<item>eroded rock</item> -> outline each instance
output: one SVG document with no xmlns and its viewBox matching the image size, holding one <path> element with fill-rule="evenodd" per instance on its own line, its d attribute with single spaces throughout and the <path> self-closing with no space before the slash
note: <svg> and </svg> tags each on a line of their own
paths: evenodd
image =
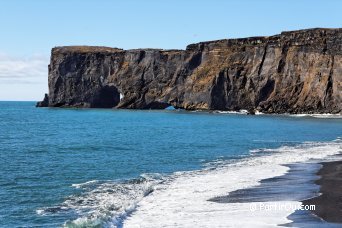
<svg viewBox="0 0 342 228">
<path fill-rule="evenodd" d="M 122 108 L 133 109 L 162 109 L 170 106 L 192 110 L 235 110 L 244 109 L 252 112 L 256 110 L 267 113 L 341 113 L 342 109 L 342 29 L 310 29 L 283 33 L 269 37 L 256 37 L 240 39 L 221 40 L 191 44 L 184 50 L 171 50 L 149 49 L 126 50 L 102 47 L 57 47 L 52 49 L 51 60 L 49 67 L 49 96 L 36 106 L 65 107 Z"/>
</svg>

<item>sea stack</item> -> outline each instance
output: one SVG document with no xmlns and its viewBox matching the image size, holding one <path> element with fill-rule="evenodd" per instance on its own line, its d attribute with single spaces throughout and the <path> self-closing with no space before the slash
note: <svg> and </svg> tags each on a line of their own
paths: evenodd
<svg viewBox="0 0 342 228">
<path fill-rule="evenodd" d="M 57 47 L 52 49 L 51 60 L 49 67 L 49 92 L 42 102 L 36 104 L 40 107 L 76 107 L 99 108 L 152 109 L 163 109 L 169 106 L 190 110 L 238 110 L 242 109 L 267 113 L 342 113 L 342 29 L 325 29 L 317 28 L 297 31 L 283 32 L 279 35 L 267 37 L 256 37 L 237 39 L 229 39 L 205 42 L 188 45 L 185 50 L 140 49 L 132 50 L 125 50 L 116 48 L 81 46 Z"/>
</svg>

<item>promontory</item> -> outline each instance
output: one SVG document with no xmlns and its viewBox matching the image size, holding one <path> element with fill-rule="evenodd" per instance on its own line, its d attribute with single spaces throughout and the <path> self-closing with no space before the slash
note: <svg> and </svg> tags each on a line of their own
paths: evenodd
<svg viewBox="0 0 342 228">
<path fill-rule="evenodd" d="M 163 109 L 169 106 L 189 110 L 237 110 L 246 109 L 252 113 L 256 111 L 267 113 L 342 113 L 342 29 L 328 29 L 316 28 L 282 33 L 281 34 L 267 37 L 255 37 L 236 39 L 228 39 L 190 44 L 183 50 L 144 49 L 126 50 L 115 48 L 83 46 L 76 46 L 56 47 L 52 49 L 48 80 L 49 90 L 43 101 L 36 103 L 40 107 L 74 107 L 97 108 L 152 109 Z"/>
</svg>

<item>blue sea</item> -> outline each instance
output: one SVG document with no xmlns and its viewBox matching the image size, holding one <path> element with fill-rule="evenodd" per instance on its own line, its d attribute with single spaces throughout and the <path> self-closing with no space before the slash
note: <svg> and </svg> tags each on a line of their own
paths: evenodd
<svg viewBox="0 0 342 228">
<path fill-rule="evenodd" d="M 342 119 L 335 116 L 277 115 L 247 115 L 230 113 L 206 112 L 192 112 L 180 110 L 128 110 L 36 108 L 34 102 L 0 102 L 0 227 L 164 227 L 184 227 L 210 224 L 214 227 L 228 222 L 237 226 L 249 224 L 247 219 L 243 220 L 239 211 L 245 204 L 227 204 L 208 201 L 211 197 L 221 196 L 233 191 L 257 185 L 261 180 L 285 174 L 289 169 L 285 164 L 302 163 L 326 160 L 342 152 Z M 273 220 L 263 219 L 260 224 L 274 224 L 290 222 L 287 217 L 291 212 L 272 212 Z"/>
</svg>

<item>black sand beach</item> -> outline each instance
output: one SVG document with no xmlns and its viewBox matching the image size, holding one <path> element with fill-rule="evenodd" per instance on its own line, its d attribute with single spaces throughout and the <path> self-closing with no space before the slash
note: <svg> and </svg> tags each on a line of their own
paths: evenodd
<svg viewBox="0 0 342 228">
<path fill-rule="evenodd" d="M 335 223 L 342 223 L 342 161 L 333 161 L 335 162 L 315 163 L 298 163 L 286 165 L 290 168 L 289 172 L 282 176 L 262 180 L 258 186 L 231 192 L 227 195 L 212 198 L 208 201 L 219 203 L 229 203 L 262 202 L 296 200 L 302 201 L 304 199 L 309 199 L 303 201 L 303 205 L 315 205 L 316 207 L 314 211 L 297 210 L 287 218 L 294 222 L 280 225 L 287 227 L 318 227 L 331 228 L 340 227 L 340 224 Z"/>
<path fill-rule="evenodd" d="M 336 161 L 330 162 L 322 163 L 323 167 L 319 171 L 317 174 L 321 176 L 321 178 L 315 182 L 320 185 L 320 191 L 321 195 L 307 200 L 303 201 L 303 204 L 308 205 L 316 205 L 315 210 L 311 212 L 328 222 L 338 223 L 342 223 L 342 161 Z"/>
</svg>

